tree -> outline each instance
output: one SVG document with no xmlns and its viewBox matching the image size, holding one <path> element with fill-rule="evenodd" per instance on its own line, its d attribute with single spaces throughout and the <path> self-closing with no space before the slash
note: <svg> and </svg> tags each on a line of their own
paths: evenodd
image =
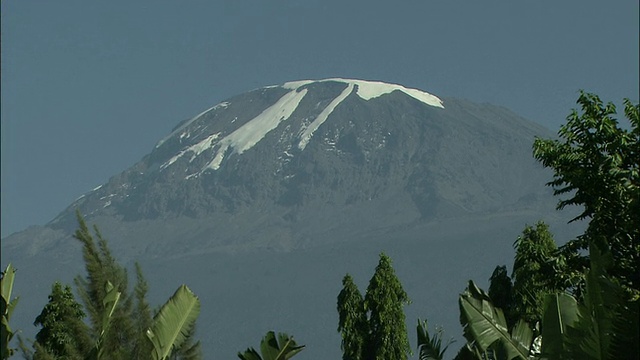
<svg viewBox="0 0 640 360">
<path fill-rule="evenodd" d="M 273 331 L 269 331 L 262 340 L 260 346 L 260 354 L 253 348 L 249 348 L 243 353 L 237 353 L 240 360 L 287 360 L 294 356 L 303 350 L 305 346 L 303 345 L 297 345 L 293 338 L 285 333 L 278 333 L 277 339 Z"/>
<path fill-rule="evenodd" d="M 406 360 L 411 351 L 408 339 L 403 306 L 410 303 L 408 296 L 404 290 L 391 265 L 391 260 L 386 254 L 382 253 L 377 267 L 367 289 L 364 301 L 365 306 L 369 313 L 369 320 L 370 334 L 367 345 L 371 352 L 371 358 L 378 360 Z"/>
<path fill-rule="evenodd" d="M 497 266 L 494 270 L 490 278 L 490 284 L 488 294 L 495 306 L 503 310 L 507 324 L 510 330 L 515 323 L 515 319 L 516 315 L 513 308 L 513 290 L 512 292 L 513 285 L 511 279 L 508 274 L 506 266 Z"/>
<path fill-rule="evenodd" d="M 35 360 L 47 358 L 49 355 L 55 358 L 78 359 L 84 358 L 80 355 L 86 351 L 86 336 L 87 330 L 86 325 L 82 322 L 85 315 L 80 304 L 76 301 L 69 285 L 63 287 L 61 283 L 55 282 L 52 287 L 51 293 L 49 296 L 49 301 L 35 320 L 34 325 L 42 327 L 36 335 L 36 351 L 34 355 Z"/>
<path fill-rule="evenodd" d="M 135 265 L 137 281 L 134 289 L 135 301 L 136 302 L 133 315 L 136 320 L 135 323 L 135 331 L 138 337 L 133 350 L 133 358 L 138 359 L 142 359 L 148 356 L 153 350 L 153 344 L 148 340 L 146 332 L 151 326 L 153 321 L 151 308 L 146 298 L 148 290 L 148 284 L 143 274 L 141 266 L 137 263 Z"/>
<path fill-rule="evenodd" d="M 92 234 L 81 215 L 77 213 L 79 227 L 74 236 L 81 242 L 87 277 L 76 277 L 75 284 L 84 308 L 76 302 L 68 286 L 63 289 L 59 283 L 54 284 L 49 302 L 34 322 L 42 327 L 33 345 L 35 353 L 31 352 L 25 344 L 21 343 L 24 357 L 38 360 L 62 358 L 69 359 L 148 359 L 153 356 L 159 359 L 171 359 L 194 360 L 202 358 L 200 343 L 194 341 L 195 321 L 199 312 L 199 300 L 186 286 L 182 285 L 153 318 L 151 309 L 146 299 L 148 286 L 140 267 L 136 262 L 137 281 L 132 296 L 128 292 L 127 270 L 118 264 L 110 251 L 107 243 L 95 225 Z M 88 319 L 88 326 L 81 320 L 86 312 Z"/>
<path fill-rule="evenodd" d="M 85 278 L 76 277 L 75 282 L 79 296 L 83 303 L 89 319 L 92 335 L 96 342 L 100 344 L 100 351 L 107 353 L 111 359 L 129 359 L 134 350 L 137 337 L 132 311 L 132 300 L 128 293 L 128 282 L 126 269 L 119 265 L 112 255 L 107 243 L 96 226 L 93 227 L 97 243 L 94 238 L 81 215 L 77 213 L 79 228 L 73 236 L 83 244 L 83 256 L 87 274 Z M 105 320 L 109 321 L 110 326 L 106 327 Z M 114 301 L 118 305 L 111 308 Z"/>
<path fill-rule="evenodd" d="M 337 308 L 339 315 L 339 322 L 338 331 L 341 332 L 342 341 L 341 348 L 343 352 L 343 360 L 363 360 L 364 356 L 363 352 L 366 341 L 369 335 L 369 326 L 362 296 L 354 282 L 351 276 L 348 273 L 343 279 L 343 288 L 338 297 Z"/>
<path fill-rule="evenodd" d="M 567 199 L 559 200 L 558 209 L 571 205 L 583 206 L 583 212 L 573 220 L 590 219 L 586 232 L 575 240 L 569 241 L 562 249 L 575 257 L 579 250 L 587 248 L 590 240 L 602 246 L 608 246 L 615 261 L 610 271 L 611 276 L 625 288 L 630 298 L 638 298 L 640 294 L 640 215 L 640 132 L 640 106 L 625 98 L 625 114 L 630 123 L 630 130 L 622 129 L 615 118 L 616 109 L 612 102 L 604 105 L 599 96 L 581 91 L 577 102 L 582 108 L 581 115 L 575 109 L 558 132 L 560 140 L 545 140 L 537 138 L 533 144 L 535 158 L 554 170 L 554 178 L 548 185 L 553 186 L 555 195 L 569 195 Z M 583 265 L 588 266 L 588 262 L 582 261 Z"/>
<path fill-rule="evenodd" d="M 405 360 L 411 351 L 408 339 L 403 306 L 409 303 L 410 301 L 391 265 L 391 259 L 383 252 L 363 299 L 352 279 L 347 273 L 343 280 L 343 288 L 338 297 L 339 324 L 338 329 L 342 335 L 343 359 L 367 359 Z"/>
<path fill-rule="evenodd" d="M 547 225 L 543 222 L 538 222 L 535 227 L 526 226 L 522 234 L 514 244 L 516 251 L 512 273 L 513 285 L 512 291 L 513 297 L 513 310 L 509 309 L 510 315 L 514 312 L 518 314 L 518 318 L 523 319 L 534 327 L 541 319 L 544 295 L 557 291 L 548 276 L 548 271 L 542 271 L 546 264 L 556 251 L 557 247 Z"/>
</svg>

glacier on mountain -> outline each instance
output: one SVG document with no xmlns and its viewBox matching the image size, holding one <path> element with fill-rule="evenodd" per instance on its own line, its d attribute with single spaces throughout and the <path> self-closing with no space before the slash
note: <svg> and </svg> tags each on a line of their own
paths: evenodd
<svg viewBox="0 0 640 360">
<path fill-rule="evenodd" d="M 261 140 L 271 131 L 277 128 L 281 122 L 288 120 L 298 107 L 308 91 L 307 85 L 320 82 L 338 82 L 347 84 L 346 88 L 323 109 L 307 126 L 300 129 L 298 148 L 303 151 L 316 131 L 328 118 L 335 109 L 351 94 L 355 92 L 361 99 L 367 101 L 395 91 L 400 91 L 413 98 L 430 106 L 444 108 L 443 103 L 438 97 L 423 91 L 404 87 L 400 85 L 374 81 L 370 81 L 336 78 L 320 80 L 305 80 L 288 82 L 280 86 L 290 91 L 285 94 L 274 104 L 266 109 L 257 116 L 226 136 L 221 136 L 220 132 L 210 135 L 204 139 L 183 149 L 160 166 L 161 171 L 179 159 L 187 154 L 191 155 L 190 162 L 207 149 L 217 148 L 212 159 L 199 171 L 202 173 L 208 170 L 218 170 L 229 152 L 240 154 L 251 148 Z M 184 130 L 196 120 L 213 110 L 227 107 L 230 103 L 222 102 L 185 122 L 157 144 L 156 148 L 160 146 L 168 139 Z M 180 135 L 181 139 L 191 136 L 188 130 Z M 195 173 L 187 177 L 192 178 Z M 271 88 L 279 86 L 269 86 Z"/>
</svg>

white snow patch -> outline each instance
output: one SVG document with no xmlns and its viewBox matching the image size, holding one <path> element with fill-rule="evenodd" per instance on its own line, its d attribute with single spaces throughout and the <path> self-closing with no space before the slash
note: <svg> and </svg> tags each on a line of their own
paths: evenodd
<svg viewBox="0 0 640 360">
<path fill-rule="evenodd" d="M 91 190 L 91 191 L 95 191 L 100 189 L 100 187 L 101 189 L 103 185 L 100 185 L 98 186 Z"/>
<path fill-rule="evenodd" d="M 228 107 L 230 103 L 228 102 L 222 102 L 202 112 L 184 123 L 179 127 L 173 131 L 167 136 L 161 140 L 156 144 L 155 148 L 159 147 L 170 138 L 187 127 L 189 125 L 202 116 L 213 110 L 215 110 Z"/>
<path fill-rule="evenodd" d="M 188 153 L 193 153 L 189 161 L 189 162 L 193 161 L 196 157 L 209 148 L 215 145 L 215 140 L 217 140 L 221 133 L 219 132 L 209 136 L 203 140 L 181 151 L 176 155 L 166 162 L 160 166 L 160 170 L 165 169 L 176 161 L 181 157 Z"/>
<path fill-rule="evenodd" d="M 304 89 L 300 91 L 293 90 L 282 97 L 273 105 L 262 112 L 262 113 L 219 141 L 219 147 L 214 158 L 202 171 L 209 169 L 218 170 L 227 151 L 231 147 L 235 153 L 240 154 L 254 146 L 258 142 L 269 132 L 277 127 L 281 122 L 286 120 L 290 117 L 306 94 L 308 90 Z"/>
<path fill-rule="evenodd" d="M 304 150 L 304 149 L 312 137 L 314 132 L 318 129 L 320 125 L 326 121 L 328 117 L 334 110 L 347 96 L 351 94 L 353 90 L 355 85 L 353 83 L 349 83 L 346 89 L 331 102 L 305 130 L 301 136 L 301 140 L 298 145 L 299 149 Z"/>
<path fill-rule="evenodd" d="M 407 88 L 401 85 L 385 83 L 383 82 L 349 79 L 337 78 L 330 78 L 332 79 L 314 80 L 305 80 L 289 82 L 286 83 L 282 86 L 287 89 L 297 89 L 305 85 L 316 82 L 330 82 L 328 81 L 340 82 L 352 85 L 357 85 L 357 95 L 366 100 L 379 97 L 397 90 L 402 92 L 428 105 L 436 107 L 444 108 L 443 103 L 438 97 L 423 91 L 415 89 Z"/>
</svg>

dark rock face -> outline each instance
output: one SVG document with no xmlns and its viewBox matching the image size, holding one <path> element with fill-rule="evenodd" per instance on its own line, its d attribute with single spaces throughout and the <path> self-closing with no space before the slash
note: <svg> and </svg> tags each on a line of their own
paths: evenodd
<svg viewBox="0 0 640 360">
<path fill-rule="evenodd" d="M 500 107 L 455 99 L 439 99 L 420 91 L 382 83 L 337 79 L 324 81 L 291 83 L 259 89 L 232 98 L 182 123 L 137 164 L 80 198 L 44 227 L 35 227 L 2 239 L 2 263 L 11 261 L 22 269 L 16 291 L 23 287 L 21 305 L 34 314 L 16 315 L 23 324 L 30 324 L 44 303 L 52 281 L 69 279 L 81 271 L 80 246 L 70 237 L 76 226 L 76 208 L 101 229 L 120 262 L 142 261 L 152 289 L 158 286 L 155 302 L 161 302 L 182 282 L 189 284 L 204 302 L 199 324 L 207 357 L 232 357 L 237 351 L 257 342 L 270 329 L 293 333 L 300 342 L 308 345 L 308 358 L 340 358 L 335 301 L 343 274 L 350 271 L 364 290 L 381 250 L 390 254 L 407 292 L 420 309 L 408 310 L 409 325 L 420 315 L 445 326 L 449 334 L 458 335 L 456 298 L 470 277 L 483 283 L 496 265 L 512 263 L 511 245 L 525 224 L 545 218 L 560 235 L 571 231 L 559 226 L 568 218 L 552 213 L 555 201 L 544 184 L 552 178 L 530 155 L 534 136 L 553 137 L 547 130 Z"/>
</svg>

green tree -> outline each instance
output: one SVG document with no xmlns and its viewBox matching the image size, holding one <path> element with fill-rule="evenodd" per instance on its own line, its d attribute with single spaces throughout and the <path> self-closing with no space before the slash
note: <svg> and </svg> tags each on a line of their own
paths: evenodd
<svg viewBox="0 0 640 360">
<path fill-rule="evenodd" d="M 411 352 L 408 340 L 403 306 L 410 303 L 409 299 L 391 265 L 391 259 L 382 252 L 374 274 L 369 283 L 364 300 L 349 274 L 343 278 L 343 288 L 338 297 L 339 324 L 338 329 L 342 336 L 343 359 L 385 359 L 389 360 L 406 359 Z"/>
<path fill-rule="evenodd" d="M 153 350 L 153 345 L 147 338 L 146 332 L 151 326 L 153 321 L 151 308 L 146 298 L 149 287 L 147 282 L 144 276 L 140 265 L 137 263 L 135 264 L 137 281 L 134 289 L 135 299 L 134 318 L 136 319 L 135 324 L 135 331 L 138 337 L 133 350 L 133 358 L 138 359 L 142 359 L 148 356 Z"/>
<path fill-rule="evenodd" d="M 343 352 L 343 360 L 363 360 L 364 356 L 363 352 L 366 341 L 369 335 L 369 326 L 363 298 L 351 276 L 348 273 L 343 279 L 343 288 L 338 296 L 337 307 L 339 315 L 339 323 L 338 330 L 341 334 L 342 339 L 341 348 Z"/>
<path fill-rule="evenodd" d="M 95 240 L 81 215 L 77 213 L 79 228 L 73 236 L 83 244 L 83 257 L 85 262 L 86 278 L 76 277 L 75 282 L 79 296 L 83 303 L 88 316 L 92 334 L 91 336 L 100 346 L 101 351 L 109 354 L 110 359 L 130 359 L 135 347 L 135 342 L 138 338 L 133 320 L 132 299 L 128 293 L 128 282 L 126 269 L 119 265 L 112 255 L 107 243 L 96 226 L 94 226 Z M 117 303 L 115 307 L 111 308 L 112 302 L 104 301 L 117 294 L 117 299 L 111 299 Z M 104 322 L 108 319 L 110 326 L 106 327 Z M 106 285 L 111 283 L 111 287 Z"/>
<path fill-rule="evenodd" d="M 533 146 L 535 158 L 554 170 L 554 180 L 548 183 L 554 188 L 555 195 L 568 195 L 558 202 L 558 209 L 571 205 L 583 206 L 583 212 L 573 220 L 590 219 L 586 232 L 575 240 L 569 241 L 562 249 L 575 258 L 581 249 L 586 249 L 590 241 L 609 248 L 615 261 L 610 271 L 611 276 L 624 287 L 631 298 L 638 298 L 640 294 L 640 215 L 640 114 L 640 106 L 625 98 L 625 114 L 630 124 L 630 130 L 620 127 L 614 116 L 617 110 L 612 103 L 604 104 L 597 95 L 581 92 L 577 102 L 583 108 L 580 114 L 575 109 L 559 131 L 559 140 L 536 139 Z M 587 260 L 577 263 L 588 267 Z"/>
<path fill-rule="evenodd" d="M 495 306 L 503 310 L 509 330 L 515 323 L 516 314 L 514 314 L 513 305 L 513 285 L 511 279 L 508 274 L 506 266 L 497 266 L 494 270 L 490 278 L 490 284 L 488 294 Z"/>
<path fill-rule="evenodd" d="M 514 245 L 516 251 L 512 273 L 513 285 L 512 291 L 513 297 L 513 312 L 518 313 L 518 318 L 523 319 L 534 327 L 541 319 L 544 296 L 560 289 L 554 289 L 553 284 L 547 275 L 549 271 L 543 271 L 550 258 L 554 257 L 557 247 L 547 225 L 543 222 L 538 222 L 535 227 L 526 226 L 522 234 L 516 241 Z"/>
<path fill-rule="evenodd" d="M 372 359 L 381 360 L 406 360 L 411 351 L 408 339 L 403 306 L 410 303 L 408 296 L 404 290 L 391 265 L 391 260 L 386 254 L 382 253 L 377 267 L 367 289 L 364 301 L 369 314 L 369 325 L 371 333 L 367 343 Z"/>
<path fill-rule="evenodd" d="M 70 286 L 63 286 L 58 282 L 54 282 L 51 293 L 49 296 L 49 301 L 35 320 L 34 325 L 42 327 L 36 335 L 36 351 L 33 356 L 34 360 L 45 359 L 49 357 L 71 359 L 83 359 L 82 354 L 88 351 L 86 347 L 87 343 L 86 335 L 88 330 L 83 322 L 85 315 L 80 304 L 75 299 Z"/>
</svg>

